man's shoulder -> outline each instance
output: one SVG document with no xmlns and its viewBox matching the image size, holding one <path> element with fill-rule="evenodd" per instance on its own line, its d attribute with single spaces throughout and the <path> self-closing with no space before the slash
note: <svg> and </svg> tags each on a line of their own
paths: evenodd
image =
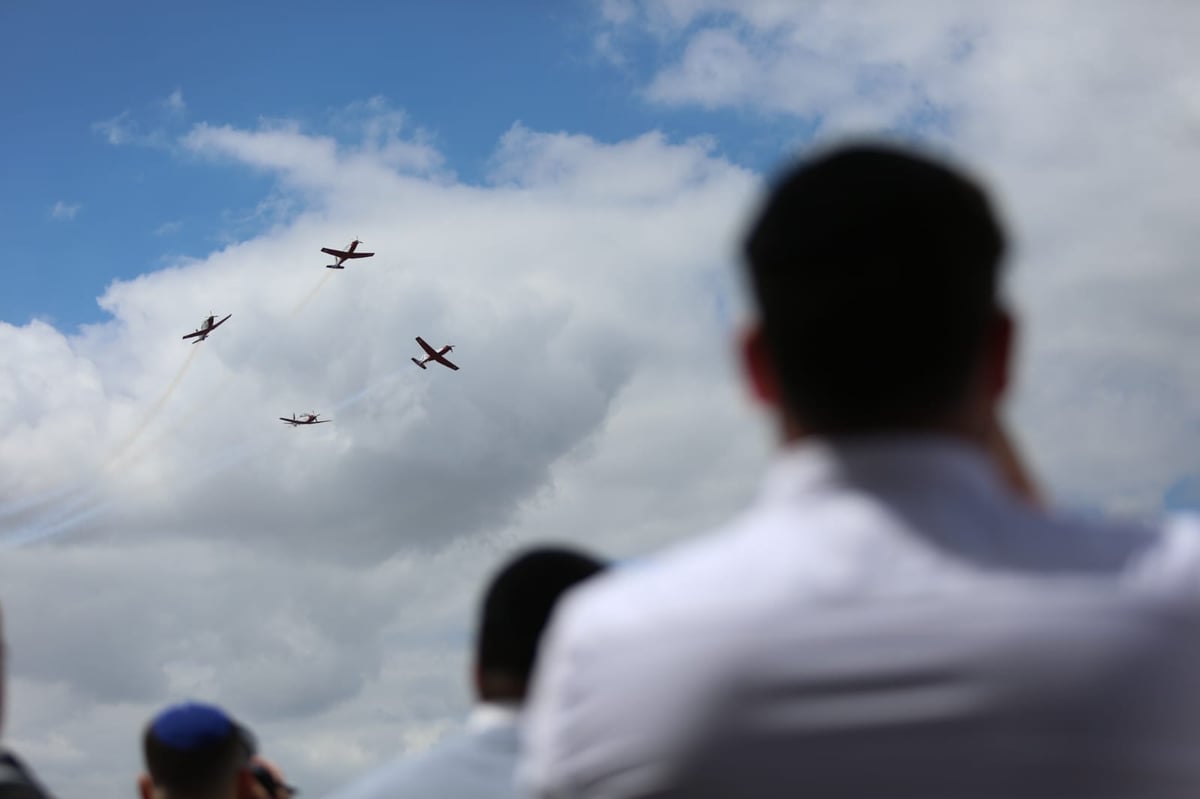
<svg viewBox="0 0 1200 799">
<path fill-rule="evenodd" d="M 772 614 L 780 603 L 803 602 L 807 587 L 798 584 L 804 577 L 827 586 L 836 584 L 843 563 L 818 543 L 795 541 L 812 533 L 828 540 L 822 532 L 795 528 L 814 526 L 804 515 L 776 515 L 762 510 L 742 514 L 723 527 L 592 579 L 565 597 L 560 615 L 563 625 L 576 630 L 597 644 L 671 630 L 683 631 L 691 624 L 704 624 L 710 629 L 735 628 L 754 614 Z M 955 578 L 946 581 L 947 590 L 968 590 L 974 578 L 1023 593 L 1054 592 L 1080 578 L 1087 582 L 1186 600 L 1200 599 L 1200 514 L 1177 513 L 1152 522 L 1133 523 L 1063 514 L 1029 514 L 1030 537 L 1047 536 L 1059 542 L 1044 549 L 1037 545 L 1029 555 L 1035 565 L 999 575 L 965 567 Z M 1108 563 L 1101 568 L 1079 567 L 1089 560 L 1087 555 L 1059 561 L 1047 554 L 1043 570 L 1035 564 L 1040 555 L 1057 548 L 1096 549 L 1095 563 Z M 841 586 L 848 595 L 872 596 L 872 585 Z M 805 559 L 791 570 L 786 560 Z M 929 594 L 940 590 L 930 585 Z"/>
<path fill-rule="evenodd" d="M 504 785 L 511 783 L 517 749 L 518 735 L 515 726 L 476 731 L 468 730 L 447 737 L 425 752 L 400 757 L 366 774 L 335 794 L 333 799 L 389 799 L 401 795 L 424 795 L 485 796 L 504 797 Z"/>
<path fill-rule="evenodd" d="M 1078 550 L 1111 548 L 1128 553 L 1120 561 L 1120 566 L 1112 570 L 1111 577 L 1132 589 L 1195 597 L 1200 586 L 1200 514 L 1175 512 L 1152 520 L 1136 522 L 1066 516 L 1052 517 L 1044 532 L 1061 541 L 1061 547 Z"/>
<path fill-rule="evenodd" d="M 0 756 L 0 799 L 49 799 L 50 795 L 37 781 L 30 770 L 14 755 L 10 752 L 2 752 Z"/>
<path fill-rule="evenodd" d="M 726 604 L 731 597 L 726 591 L 730 572 L 756 558 L 747 536 L 748 528 L 743 517 L 733 522 L 690 541 L 679 543 L 597 576 L 571 591 L 562 601 L 561 617 L 570 619 L 572 624 L 586 626 L 591 634 L 658 625 L 673 616 L 698 614 L 707 604 Z"/>
</svg>

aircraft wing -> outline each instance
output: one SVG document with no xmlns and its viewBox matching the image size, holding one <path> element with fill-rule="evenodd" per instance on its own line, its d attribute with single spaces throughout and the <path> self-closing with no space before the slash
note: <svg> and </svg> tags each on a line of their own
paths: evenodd
<svg viewBox="0 0 1200 799">
<path fill-rule="evenodd" d="M 435 360 L 447 367 L 453 370 L 457 370 L 460 368 L 451 362 L 444 356 L 435 356 Z"/>
<path fill-rule="evenodd" d="M 184 340 L 198 336 L 203 335 L 209 331 L 202 330 L 198 330 L 194 332 L 181 337 Z"/>
<path fill-rule="evenodd" d="M 371 252 L 351 252 L 349 253 L 339 253 L 340 256 L 350 259 L 371 257 L 375 254 Z"/>
<path fill-rule="evenodd" d="M 340 258 L 347 258 L 352 257 L 355 255 L 348 252 L 338 250 L 331 248 L 321 248 L 321 252 Z"/>
<path fill-rule="evenodd" d="M 215 323 L 209 328 L 207 332 L 214 330 L 226 321 L 231 317 L 231 314 L 223 318 L 219 321 Z"/>
<path fill-rule="evenodd" d="M 430 357 L 437 359 L 439 357 L 436 350 L 432 347 L 422 338 L 418 336 L 416 337 L 416 341 Z"/>
</svg>

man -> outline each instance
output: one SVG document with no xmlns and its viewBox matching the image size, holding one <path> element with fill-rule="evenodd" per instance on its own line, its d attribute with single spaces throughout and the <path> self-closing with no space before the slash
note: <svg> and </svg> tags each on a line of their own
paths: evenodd
<svg viewBox="0 0 1200 799">
<path fill-rule="evenodd" d="M 256 781 L 249 768 L 257 745 L 252 734 L 217 706 L 200 703 L 184 703 L 167 708 L 148 724 L 142 737 L 146 771 L 138 780 L 141 799 L 256 799 Z"/>
<path fill-rule="evenodd" d="M 464 733 L 439 745 L 423 756 L 402 759 L 362 778 L 338 794 L 336 799 L 398 799 L 402 797 L 444 797 L 456 799 L 517 797 L 514 774 L 519 742 L 518 727 L 520 710 L 527 693 L 542 632 L 556 602 L 565 592 L 604 568 L 601 562 L 587 555 L 560 548 L 536 548 L 513 559 L 493 579 L 484 596 L 475 640 L 474 663 L 474 687 L 478 702 Z"/>
<path fill-rule="evenodd" d="M 855 145 L 800 163 L 774 190 L 748 237 L 746 259 L 759 317 L 741 349 L 750 388 L 776 419 L 782 448 L 754 505 L 721 531 L 625 572 L 607 574 L 566 600 L 550 627 L 527 717 L 522 779 L 539 797 L 887 797 L 891 799 L 1158 799 L 1200 795 L 1200 666 L 1196 595 L 1200 582 L 1200 527 L 1193 518 L 1154 528 L 1069 520 L 1043 512 L 996 420 L 1009 378 L 1014 323 L 997 297 L 1005 238 L 984 193 L 969 179 L 926 158 L 882 146 Z"/>
<path fill-rule="evenodd" d="M 12 753 L 5 748 L 0 748 L 0 799 L 46 799 L 49 795 L 36 779 L 30 770 Z M 3 617 L 0 613 L 0 727 L 3 721 L 6 678 L 7 650 L 3 634 Z"/>
</svg>

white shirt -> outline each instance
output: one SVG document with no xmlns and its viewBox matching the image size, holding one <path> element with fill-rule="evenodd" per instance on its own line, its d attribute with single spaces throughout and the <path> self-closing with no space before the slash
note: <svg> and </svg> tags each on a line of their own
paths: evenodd
<svg viewBox="0 0 1200 799">
<path fill-rule="evenodd" d="M 1035 511 L 1011 496 L 981 452 L 944 438 L 892 438 L 847 445 L 804 443 L 778 457 L 755 505 L 720 532 L 630 569 L 597 578 L 565 597 L 544 641 L 533 696 L 527 705 L 522 780 L 542 799 L 659 796 L 970 799 L 1151 799 L 1200 795 L 1200 521 L 1185 517 L 1155 529 L 1062 519 Z"/>
<path fill-rule="evenodd" d="M 363 776 L 333 795 L 333 799 L 402 799 L 406 797 L 462 799 L 514 799 L 522 794 L 518 791 L 514 777 L 519 745 L 519 709 L 513 704 L 481 703 L 475 707 L 467 721 L 465 731 L 438 743 L 426 753 L 402 757 Z"/>
</svg>

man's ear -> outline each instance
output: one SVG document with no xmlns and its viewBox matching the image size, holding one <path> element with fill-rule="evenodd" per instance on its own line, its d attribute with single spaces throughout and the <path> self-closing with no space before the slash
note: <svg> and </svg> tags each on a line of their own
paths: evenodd
<svg viewBox="0 0 1200 799">
<path fill-rule="evenodd" d="M 236 791 L 235 796 L 239 799 L 259 799 L 266 794 L 266 791 L 255 778 L 248 767 L 238 769 L 236 781 Z"/>
<path fill-rule="evenodd" d="M 477 658 L 472 658 L 471 663 L 471 682 L 476 698 L 481 701 L 485 699 L 485 681 L 482 667 Z"/>
<path fill-rule="evenodd" d="M 739 347 L 742 366 L 748 386 L 754 399 L 775 409 L 781 405 L 779 385 L 773 362 L 768 349 L 762 329 L 758 324 L 754 323 L 743 329 L 739 336 Z"/>
<path fill-rule="evenodd" d="M 1017 331 L 1015 318 L 1006 308 L 1000 307 L 994 312 L 985 336 L 982 362 L 982 386 L 985 396 L 993 403 L 998 403 L 1009 387 Z"/>
<path fill-rule="evenodd" d="M 153 799 L 154 793 L 153 784 L 148 774 L 142 773 L 138 779 L 138 788 L 141 799 Z"/>
</svg>

